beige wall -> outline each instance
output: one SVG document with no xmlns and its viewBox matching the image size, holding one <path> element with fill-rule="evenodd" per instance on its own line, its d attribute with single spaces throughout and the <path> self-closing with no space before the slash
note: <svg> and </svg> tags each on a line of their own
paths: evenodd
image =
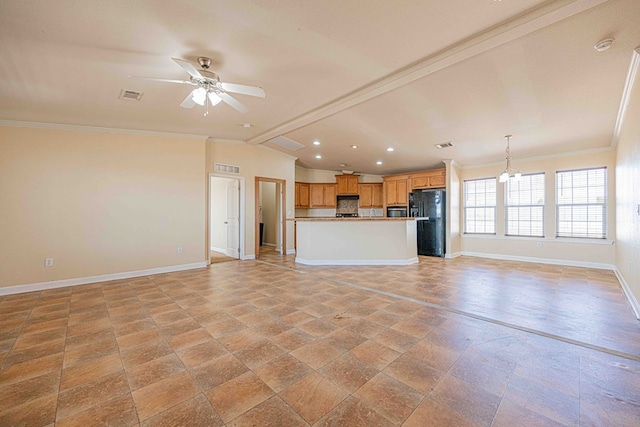
<svg viewBox="0 0 640 427">
<path fill-rule="evenodd" d="M 252 145 L 239 141 L 223 141 L 209 140 L 206 145 L 206 167 L 207 173 L 214 173 L 214 163 L 221 163 L 240 167 L 240 176 L 244 177 L 246 182 L 245 197 L 245 233 L 243 245 L 245 249 L 245 258 L 253 258 L 255 254 L 255 193 L 255 177 L 261 177 L 286 180 L 286 217 L 294 217 L 294 194 L 295 158 L 260 145 Z M 293 249 L 293 223 L 289 221 L 287 225 L 286 248 L 290 253 Z"/>
<path fill-rule="evenodd" d="M 636 315 L 640 316 L 640 272 L 640 86 L 640 77 L 637 77 L 628 107 L 626 118 L 617 147 L 616 170 L 616 213 L 617 217 L 616 234 L 616 267 L 619 275 L 626 286 L 626 290 L 633 295 L 632 299 L 635 304 Z"/>
<path fill-rule="evenodd" d="M 338 171 L 321 170 L 309 169 L 297 166 L 295 168 L 295 180 L 300 182 L 317 183 L 332 183 L 336 182 L 335 175 L 340 175 L 343 173 Z M 382 176 L 367 174 L 359 174 L 359 182 L 364 183 L 370 183 L 383 182 Z"/>
<path fill-rule="evenodd" d="M 135 271 L 205 262 L 205 203 L 204 158 L 205 142 L 192 139 L 163 136 L 134 135 L 73 130 L 10 127 L 0 127 L 0 287 L 6 287 Z M 44 267 L 44 258 L 54 258 L 54 267 Z M 176 253 L 178 246 L 183 248 L 183 254 Z"/>
<path fill-rule="evenodd" d="M 508 257 L 528 258 L 569 263 L 569 264 L 611 268 L 615 265 L 615 247 L 612 243 L 616 235 L 615 206 L 615 163 L 616 153 L 612 150 L 585 154 L 530 160 L 519 159 L 514 151 L 513 166 L 525 173 L 545 172 L 545 211 L 544 222 L 545 238 L 529 238 L 505 237 L 504 192 L 504 185 L 498 183 L 497 193 L 496 226 L 496 236 L 474 236 L 462 234 L 461 245 L 463 253 Z M 608 189 L 609 202 L 607 212 L 608 242 L 577 239 L 555 239 L 556 232 L 555 213 L 555 171 L 596 167 L 607 166 Z M 466 168 L 461 170 L 461 186 L 465 180 L 496 177 L 504 167 L 504 163 L 498 165 L 475 168 Z M 460 231 L 464 231 L 464 216 L 460 216 Z M 464 195 L 461 190 L 461 210 L 464 206 Z"/>
</svg>

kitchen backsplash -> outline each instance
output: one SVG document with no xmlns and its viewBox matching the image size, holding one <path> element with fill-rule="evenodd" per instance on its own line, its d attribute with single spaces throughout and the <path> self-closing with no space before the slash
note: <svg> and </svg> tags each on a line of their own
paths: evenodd
<svg viewBox="0 0 640 427">
<path fill-rule="evenodd" d="M 337 213 L 357 213 L 359 205 L 359 200 L 355 199 L 345 199 L 337 201 Z"/>
</svg>

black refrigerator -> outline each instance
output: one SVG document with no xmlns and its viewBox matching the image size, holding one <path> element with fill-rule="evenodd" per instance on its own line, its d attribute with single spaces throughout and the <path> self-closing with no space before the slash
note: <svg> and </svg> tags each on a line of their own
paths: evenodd
<svg viewBox="0 0 640 427">
<path fill-rule="evenodd" d="M 410 216 L 417 218 L 417 250 L 419 255 L 444 257 L 445 253 L 445 208 L 446 192 L 443 190 L 421 190 L 409 194 L 409 200 Z"/>
</svg>

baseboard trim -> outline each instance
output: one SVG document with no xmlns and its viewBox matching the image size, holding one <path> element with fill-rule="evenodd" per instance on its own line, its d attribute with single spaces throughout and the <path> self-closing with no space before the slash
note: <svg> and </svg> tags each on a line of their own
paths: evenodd
<svg viewBox="0 0 640 427">
<path fill-rule="evenodd" d="M 462 255 L 462 253 L 460 252 L 455 252 L 453 253 L 447 253 L 445 254 L 445 258 L 450 259 L 456 258 Z"/>
<path fill-rule="evenodd" d="M 628 300 L 637 319 L 640 320 L 640 304 L 631 290 L 623 275 L 619 271 L 617 268 L 614 271 L 614 272 Z"/>
<path fill-rule="evenodd" d="M 211 251 L 215 252 L 220 253 L 226 254 L 226 250 L 225 248 L 211 247 Z"/>
<path fill-rule="evenodd" d="M 248 254 L 250 255 L 246 255 L 241 259 L 246 260 L 252 260 L 256 259 L 255 256 L 255 254 Z"/>
<path fill-rule="evenodd" d="M 207 267 L 207 261 L 202 262 L 141 270 L 85 277 L 52 281 L 13 286 L 0 288 L 0 296 L 39 291 L 71 286 L 75 286 L 109 281 L 126 279 L 139 277 L 181 271 Z"/>
<path fill-rule="evenodd" d="M 287 249 L 286 254 L 288 255 L 295 254 L 296 252 L 296 250 L 294 249 Z"/>
<path fill-rule="evenodd" d="M 307 265 L 395 265 L 399 266 L 408 265 L 414 264 L 419 262 L 419 259 L 417 257 L 404 260 L 310 260 L 298 257 L 296 257 L 295 262 L 300 264 Z"/>
<path fill-rule="evenodd" d="M 558 265 L 599 269 L 610 270 L 615 270 L 615 266 L 611 264 L 586 262 L 580 261 L 564 260 L 515 256 L 499 254 L 485 253 L 461 251 L 461 255 L 493 259 L 525 262 Z"/>
</svg>

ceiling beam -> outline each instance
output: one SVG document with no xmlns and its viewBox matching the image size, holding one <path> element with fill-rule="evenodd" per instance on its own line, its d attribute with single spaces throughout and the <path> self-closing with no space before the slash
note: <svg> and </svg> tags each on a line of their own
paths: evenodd
<svg viewBox="0 0 640 427">
<path fill-rule="evenodd" d="M 268 130 L 247 140 L 248 144 L 261 144 L 277 136 L 282 135 L 335 114 L 460 62 L 578 14 L 606 2 L 608 0 L 559 0 L 548 2 L 528 12 L 464 40 L 413 64 L 399 70 L 326 104 Z"/>
</svg>

